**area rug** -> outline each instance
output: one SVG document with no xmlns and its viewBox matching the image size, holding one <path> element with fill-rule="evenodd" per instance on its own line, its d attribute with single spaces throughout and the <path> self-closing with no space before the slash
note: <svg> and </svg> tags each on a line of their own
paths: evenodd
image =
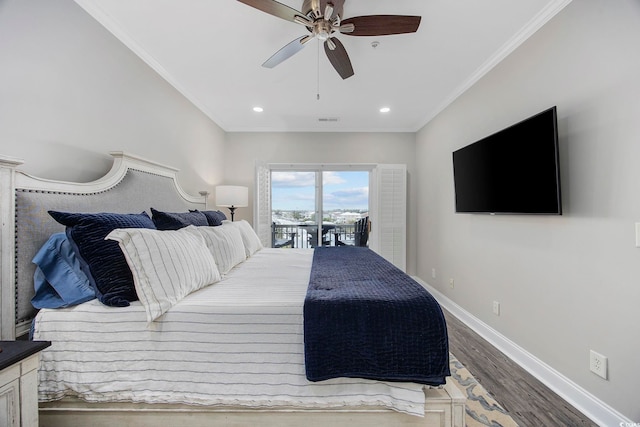
<svg viewBox="0 0 640 427">
<path fill-rule="evenodd" d="M 467 427 L 479 427 L 483 426 L 500 427 L 517 427 L 518 425 L 511 417 L 504 408 L 499 405 L 477 381 L 463 365 L 450 353 L 450 363 L 451 377 L 454 381 L 454 384 L 464 393 L 467 398 L 466 407 L 466 417 L 465 421 Z"/>
</svg>

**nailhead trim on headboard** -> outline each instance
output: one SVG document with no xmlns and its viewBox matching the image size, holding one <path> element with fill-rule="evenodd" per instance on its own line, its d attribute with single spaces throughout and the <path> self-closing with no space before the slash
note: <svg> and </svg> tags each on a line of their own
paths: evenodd
<svg viewBox="0 0 640 427">
<path fill-rule="evenodd" d="M 44 189 L 37 189 L 37 178 L 32 182 L 28 179 L 28 188 L 14 188 L 14 268 L 15 276 L 14 291 L 16 336 L 20 336 L 28 331 L 32 320 L 36 312 L 30 305 L 30 300 L 34 292 L 32 279 L 35 267 L 30 260 L 52 232 L 63 230 L 63 226 L 55 222 L 46 212 L 51 209 L 69 211 L 138 213 L 144 210 L 150 213 L 150 207 L 168 211 L 178 212 L 196 208 L 204 209 L 204 198 L 187 195 L 176 183 L 173 168 L 168 171 L 160 165 L 151 164 L 149 168 L 126 167 L 119 180 L 112 179 L 108 188 L 88 190 L 87 184 L 77 183 L 78 191 L 72 191 L 76 183 L 63 183 L 63 192 L 52 189 L 55 185 L 50 182 L 45 182 Z"/>
</svg>

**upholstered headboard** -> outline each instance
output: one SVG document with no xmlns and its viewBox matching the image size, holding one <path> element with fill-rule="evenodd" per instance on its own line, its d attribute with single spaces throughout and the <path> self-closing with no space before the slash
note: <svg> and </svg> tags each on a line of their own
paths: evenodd
<svg viewBox="0 0 640 427">
<path fill-rule="evenodd" d="M 114 159 L 113 167 L 104 177 L 89 183 L 72 183 L 39 179 L 16 170 L 22 162 L 16 159 L 0 157 L 0 212 L 2 216 L 1 278 L 2 286 L 0 295 L 1 309 L 1 336 L 3 340 L 12 339 L 27 332 L 31 322 L 36 313 L 30 302 L 34 294 L 33 277 L 35 266 L 31 261 L 36 253 L 52 233 L 65 230 L 63 226 L 52 219 L 46 211 L 139 213 L 143 211 L 150 213 L 150 207 L 165 211 L 183 212 L 189 209 L 205 209 L 205 201 L 203 197 L 190 196 L 181 189 L 176 180 L 177 169 L 166 166 L 122 152 L 111 152 Z"/>
</svg>

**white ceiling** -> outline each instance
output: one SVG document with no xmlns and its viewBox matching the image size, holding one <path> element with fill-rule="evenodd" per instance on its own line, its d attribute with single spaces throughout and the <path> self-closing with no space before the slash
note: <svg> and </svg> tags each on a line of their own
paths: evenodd
<svg viewBox="0 0 640 427">
<path fill-rule="evenodd" d="M 267 14 L 235 0 L 78 0 L 75 1 L 221 127 L 226 131 L 324 131 L 413 132 L 418 130 L 568 4 L 572 0 L 345 0 L 343 18 L 376 14 L 421 15 L 422 21 L 417 33 L 376 37 L 338 36 L 349 54 L 355 73 L 352 78 L 341 80 L 314 39 L 300 52 L 271 70 L 260 65 L 284 45 L 307 33 L 302 26 Z M 302 0 L 280 0 L 285 4 L 300 11 Z M 392 109 L 384 115 L 378 111 L 384 105 Z M 254 106 L 264 107 L 262 114 L 251 111 Z M 338 118 L 336 122 L 319 121 L 319 118 Z M 372 41 L 379 41 L 378 47 L 372 48 Z"/>
</svg>

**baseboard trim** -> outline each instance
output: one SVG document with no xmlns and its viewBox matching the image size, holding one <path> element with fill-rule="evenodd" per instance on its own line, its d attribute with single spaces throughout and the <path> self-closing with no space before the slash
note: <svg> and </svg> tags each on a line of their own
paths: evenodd
<svg viewBox="0 0 640 427">
<path fill-rule="evenodd" d="M 477 318 L 430 285 L 419 278 L 413 278 L 429 291 L 443 307 L 490 343 L 556 393 L 574 407 L 588 417 L 595 423 L 603 427 L 625 425 L 634 425 L 632 421 L 604 402 L 590 393 L 574 382 Z"/>
</svg>

